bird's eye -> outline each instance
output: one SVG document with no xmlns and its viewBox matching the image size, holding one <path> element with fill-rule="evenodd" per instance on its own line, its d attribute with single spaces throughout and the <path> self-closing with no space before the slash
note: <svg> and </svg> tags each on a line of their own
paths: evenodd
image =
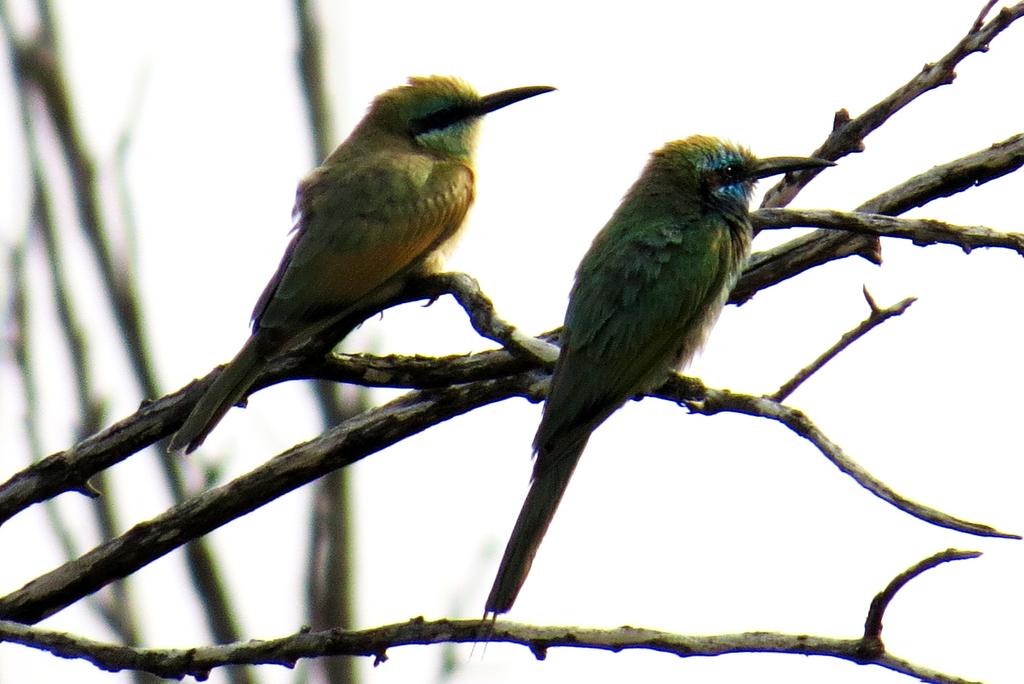
<svg viewBox="0 0 1024 684">
<path fill-rule="evenodd" d="M 745 177 L 745 170 L 743 165 L 739 163 L 729 163 L 713 169 L 707 176 L 708 182 L 711 189 L 716 189 L 725 188 L 735 185 L 744 181 Z"/>
<path fill-rule="evenodd" d="M 725 166 L 721 171 L 721 177 L 724 185 L 728 185 L 742 180 L 743 172 L 741 165 L 733 163 Z"/>
</svg>

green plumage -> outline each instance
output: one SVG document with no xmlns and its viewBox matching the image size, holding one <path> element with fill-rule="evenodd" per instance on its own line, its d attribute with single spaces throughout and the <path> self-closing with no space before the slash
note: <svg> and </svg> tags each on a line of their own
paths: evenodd
<svg viewBox="0 0 1024 684">
<path fill-rule="evenodd" d="M 769 174 L 828 164 L 819 160 L 789 158 L 758 160 L 746 150 L 703 135 L 670 143 L 655 153 L 606 226 L 599 232 L 577 270 L 562 331 L 561 351 L 534 443 L 536 459 L 531 486 L 486 605 L 488 614 L 509 611 L 592 431 L 630 398 L 646 393 L 662 383 L 670 370 L 686 365 L 704 343 L 747 259 L 752 238 L 747 206 L 755 179 Z"/>
</svg>

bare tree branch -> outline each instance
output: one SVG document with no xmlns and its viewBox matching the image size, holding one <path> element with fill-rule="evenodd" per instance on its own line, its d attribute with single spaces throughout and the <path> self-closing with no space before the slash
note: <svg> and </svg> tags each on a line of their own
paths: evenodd
<svg viewBox="0 0 1024 684">
<path fill-rule="evenodd" d="M 957 65 L 974 52 L 986 52 L 992 40 L 1024 14 L 1024 1 L 1002 9 L 987 25 L 983 21 L 995 3 L 988 2 L 963 39 L 937 62 L 928 64 L 912 79 L 858 117 L 851 119 L 845 108 L 836 113 L 831 134 L 812 156 L 835 161 L 848 154 L 863 151 L 865 138 L 897 112 L 926 92 L 953 82 Z M 730 302 L 740 304 L 746 302 L 758 291 L 829 261 L 853 255 L 859 255 L 875 263 L 881 263 L 881 252 L 877 237 L 869 235 L 855 236 L 817 232 L 752 256 L 743 277 L 731 294 Z M 994 153 L 978 159 L 985 153 L 978 153 L 923 174 L 861 205 L 856 211 L 896 215 L 939 197 L 946 196 L 1013 171 L 1024 164 L 1024 136 L 1015 136 L 988 151 L 1008 152 L 997 164 Z M 762 203 L 762 209 L 780 208 L 789 204 L 806 184 L 816 177 L 819 171 L 805 171 L 795 174 L 788 174 L 767 192 Z M 958 182 L 958 173 L 970 177 L 966 185 Z M 755 231 L 758 225 L 755 212 Z"/>
<path fill-rule="evenodd" d="M 986 52 L 993 39 L 1024 14 L 1024 1 L 1002 9 L 987 25 L 982 22 L 994 4 L 989 1 L 964 38 L 937 62 L 927 64 L 916 76 L 854 120 L 844 108 L 835 114 L 832 133 L 812 155 L 834 161 L 850 153 L 863 151 L 863 139 L 882 125 L 894 114 L 926 92 L 954 82 L 956 65 L 974 52 Z M 880 264 L 881 254 L 877 238 L 872 236 L 854 236 L 816 232 L 752 256 L 743 277 L 731 294 L 730 303 L 743 304 L 759 291 L 823 263 L 853 255 L 858 255 Z M 972 155 L 956 162 L 983 167 L 996 175 L 984 175 L 983 168 L 971 169 L 978 175 L 965 185 L 958 185 L 954 178 L 925 178 L 925 173 L 861 205 L 856 211 L 894 215 L 942 196 L 946 196 L 1015 170 L 1024 164 L 1024 136 L 1016 136 L 991 148 L 1010 146 L 1013 150 L 993 169 L 994 155 L 985 160 L 973 159 Z M 819 172 L 804 171 L 786 176 L 766 193 L 761 208 L 778 208 L 786 206 Z M 914 181 L 935 182 L 935 187 L 922 194 L 912 192 L 921 189 Z M 759 212 L 755 212 L 755 231 Z"/>
<path fill-rule="evenodd" d="M 172 508 L 152 520 L 141 523 L 114 539 L 42 576 L 0 600 L 0 618 L 33 623 L 60 610 L 114 580 L 123 577 L 176 548 L 303 485 L 429 427 L 486 404 L 519 395 L 537 401 L 546 388 L 547 374 L 535 369 L 495 380 L 481 381 L 442 389 L 413 391 L 381 407 L 367 411 L 311 441 L 288 450 L 245 475 Z M 904 498 L 866 472 L 829 439 L 801 412 L 765 398 L 705 388 L 691 379 L 675 376 L 653 395 L 686 404 L 692 411 L 706 415 L 727 411 L 777 420 L 812 443 L 837 467 L 875 495 L 910 514 L 932 524 L 980 536 L 1020 538 L 988 526 L 959 519 Z"/>
<path fill-rule="evenodd" d="M 158 400 L 143 404 L 137 412 L 69 449 L 41 460 L 16 474 L 0 486 L 0 524 L 27 507 L 66 492 L 90 493 L 85 487 L 89 478 L 173 433 L 213 378 L 212 374 Z M 500 379 L 530 370 L 529 365 L 505 352 L 484 352 L 479 354 L 443 358 L 339 356 L 317 362 L 297 356 L 285 357 L 269 367 L 261 382 L 267 384 L 289 378 L 320 378 L 380 387 L 402 387 L 443 388 L 451 384 Z"/>
<path fill-rule="evenodd" d="M 178 428 L 220 370 L 216 369 L 204 378 L 158 400 L 144 403 L 135 414 L 80 442 L 70 449 L 50 456 L 17 473 L 0 486 L 0 525 L 21 510 L 64 492 L 74 491 L 92 495 L 87 486 L 89 478 L 168 436 Z M 320 331 L 301 346 L 271 364 L 255 382 L 251 392 L 284 380 L 301 378 L 351 381 L 370 386 L 425 387 L 445 387 L 454 382 L 503 377 L 530 369 L 533 365 L 503 352 L 486 352 L 482 354 L 441 359 L 415 359 L 408 363 L 401 356 L 390 360 L 359 357 L 336 357 L 325 362 L 324 355 L 334 346 L 339 330 L 351 329 L 376 312 L 376 310 L 359 312 L 329 328 Z M 488 309 L 470 315 L 477 330 L 490 339 L 526 338 L 498 317 L 486 297 L 474 295 L 480 290 L 473 279 L 462 274 L 442 274 L 410 283 L 389 305 L 422 299 L 435 299 L 451 291 L 459 291 L 463 300 Z M 558 351 L 542 339 L 519 347 L 525 357 L 534 347 L 549 358 Z M 423 385 L 416 384 L 417 379 L 424 379 Z"/>
<path fill-rule="evenodd" d="M 481 635 L 480 620 L 449 620 L 427 621 L 418 617 L 407 622 L 358 631 L 329 630 L 305 631 L 275 640 L 252 640 L 228 645 L 172 649 L 143 649 L 123 647 L 0 620 L 0 639 L 47 651 L 63 658 L 81 658 L 106 671 L 141 670 L 165 677 L 181 679 L 188 675 L 204 680 L 213 669 L 230 664 L 270 664 L 293 667 L 299 659 L 340 655 L 373 657 L 376 664 L 387 660 L 387 651 L 397 646 L 477 642 Z M 977 557 L 980 553 L 950 549 L 919 563 L 893 580 L 871 603 L 869 623 L 878 627 L 867 630 L 862 638 L 850 639 L 762 632 L 700 636 L 691 636 L 626 626 L 616 629 L 534 626 L 502 621 L 495 623 L 488 640 L 525 645 L 541 661 L 552 647 L 582 648 L 613 651 L 642 649 L 673 654 L 682 658 L 716 656 L 737 653 L 782 653 L 840 658 L 864 665 L 874 665 L 936 684 L 967 684 L 968 680 L 931 670 L 887 653 L 880 639 L 881 615 L 886 605 L 907 581 L 942 562 Z"/>
</svg>

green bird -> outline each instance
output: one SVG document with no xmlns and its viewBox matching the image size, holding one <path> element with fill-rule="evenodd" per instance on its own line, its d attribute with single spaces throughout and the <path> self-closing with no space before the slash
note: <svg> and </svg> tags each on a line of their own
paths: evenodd
<svg viewBox="0 0 1024 684">
<path fill-rule="evenodd" d="M 242 400 L 270 358 L 309 335 L 355 311 L 372 311 L 399 292 L 408 279 L 440 271 L 462 228 L 474 196 L 473 155 L 482 116 L 506 106 L 555 89 L 547 86 L 522 87 L 481 96 L 464 81 L 447 76 L 413 77 L 406 84 L 377 95 L 365 115 L 346 140 L 299 184 L 293 214 L 296 218 L 295 233 L 278 268 L 256 303 L 252 316 L 252 335 L 235 357 L 214 380 L 170 442 L 169 450 L 190 452 L 197 448 L 230 408 Z"/>
<path fill-rule="evenodd" d="M 787 157 L 758 159 L 746 149 L 704 135 L 669 143 L 656 151 L 610 220 L 597 235 L 578 268 L 570 296 L 561 337 L 560 352 L 533 447 L 536 459 L 530 488 L 506 549 L 485 607 L 488 614 L 505 613 L 511 609 L 591 433 L 626 401 L 655 389 L 667 379 L 668 371 L 685 366 L 702 346 L 741 273 L 749 253 L 752 233 L 747 209 L 754 183 L 761 178 L 791 171 L 831 166 L 831 162 L 810 158 Z"/>
</svg>

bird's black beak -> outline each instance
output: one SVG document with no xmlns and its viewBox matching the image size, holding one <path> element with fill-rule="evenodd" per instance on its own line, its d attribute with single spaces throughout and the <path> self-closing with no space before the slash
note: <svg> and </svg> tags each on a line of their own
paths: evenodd
<svg viewBox="0 0 1024 684">
<path fill-rule="evenodd" d="M 518 102 L 538 95 L 556 90 L 553 86 L 527 86 L 497 92 L 481 97 L 478 104 L 476 114 L 483 115 L 492 112 Z"/>
<path fill-rule="evenodd" d="M 793 171 L 809 169 L 817 169 L 836 165 L 833 162 L 816 158 L 794 157 L 771 157 L 773 158 L 758 159 L 749 167 L 748 180 L 754 180 Z"/>
</svg>

